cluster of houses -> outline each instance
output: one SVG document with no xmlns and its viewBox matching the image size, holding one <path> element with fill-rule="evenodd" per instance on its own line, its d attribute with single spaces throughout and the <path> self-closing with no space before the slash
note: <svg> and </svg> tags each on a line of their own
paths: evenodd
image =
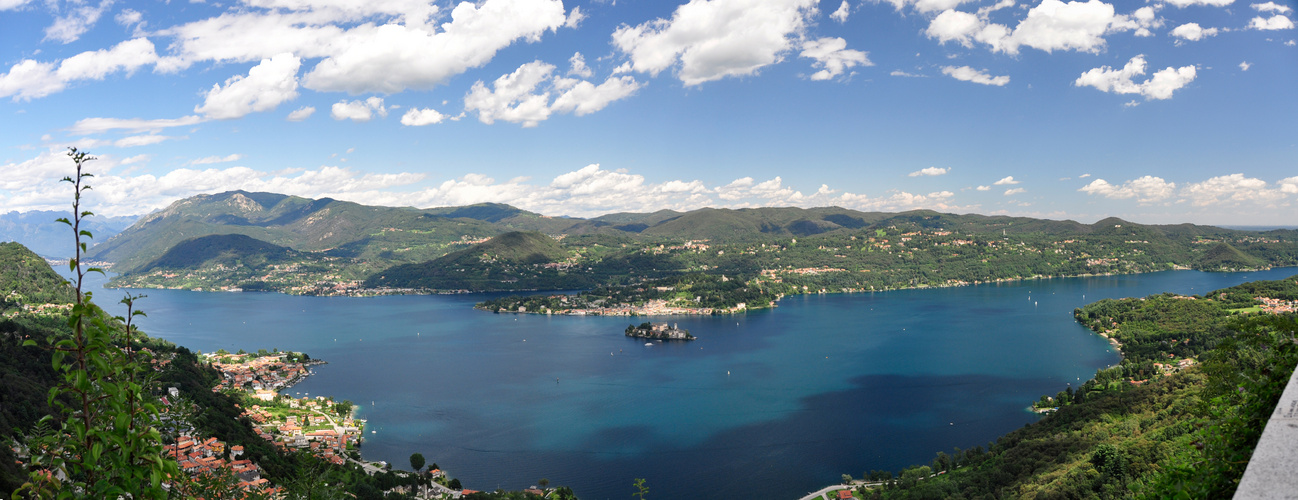
<svg viewBox="0 0 1298 500">
<path fill-rule="evenodd" d="M 307 363 L 286 361 L 287 352 L 266 356 L 227 354 L 213 354 L 206 357 L 212 366 L 222 373 L 223 379 L 214 390 L 247 388 L 257 391 L 271 391 L 291 386 L 309 374 Z"/>
<path fill-rule="evenodd" d="M 228 468 L 238 480 L 239 487 L 246 490 L 268 490 L 270 485 L 267 479 L 261 477 L 261 471 L 257 464 L 247 459 L 241 459 L 245 447 L 239 445 L 229 446 L 229 460 L 226 459 L 226 443 L 214 438 L 198 438 L 190 436 L 179 436 L 176 442 L 166 447 L 168 455 L 177 461 L 182 470 L 194 477 L 217 472 L 220 468 Z"/>
<path fill-rule="evenodd" d="M 1289 313 L 1298 311 L 1298 301 L 1292 300 L 1286 300 L 1263 297 L 1255 297 L 1262 303 L 1261 307 L 1263 312 L 1272 314 Z"/>
<path fill-rule="evenodd" d="M 44 316 L 54 316 L 67 315 L 71 310 L 74 304 L 61 304 L 46 303 L 42 304 L 21 304 L 18 308 L 5 313 L 5 318 L 11 318 L 21 314 L 30 314 Z M 9 301 L 20 302 L 23 297 L 15 292 L 11 292 Z"/>
<path fill-rule="evenodd" d="M 333 402 L 321 396 L 316 399 L 287 399 L 286 405 L 266 408 L 256 404 L 244 410 L 244 415 L 254 422 L 254 427 L 262 438 L 275 444 L 285 450 L 300 450 L 307 451 L 321 459 L 340 465 L 345 462 L 344 453 L 361 440 L 360 435 L 363 430 L 363 422 L 347 417 L 338 417 L 338 422 L 323 412 L 332 411 Z"/>
<path fill-rule="evenodd" d="M 212 366 L 222 373 L 223 379 L 213 391 L 225 389 L 248 390 L 253 399 L 267 402 L 265 406 L 255 404 L 244 410 L 243 415 L 253 421 L 258 435 L 286 450 L 294 449 L 307 451 L 326 461 L 341 465 L 345 460 L 344 455 L 348 448 L 359 442 L 363 424 L 347 416 L 332 417 L 335 405 L 333 400 L 320 396 L 316 398 L 293 398 L 280 395 L 275 390 L 290 386 L 310 374 L 307 366 L 320 361 L 304 362 L 289 361 L 300 357 L 295 353 L 277 353 L 272 355 L 216 354 L 206 357 Z"/>
</svg>

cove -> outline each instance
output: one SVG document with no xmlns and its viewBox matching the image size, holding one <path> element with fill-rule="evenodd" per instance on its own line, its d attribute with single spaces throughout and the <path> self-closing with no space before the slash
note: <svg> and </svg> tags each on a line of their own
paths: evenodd
<svg viewBox="0 0 1298 500">
<path fill-rule="evenodd" d="M 795 498 L 838 480 L 839 475 L 929 462 L 936 452 L 982 445 L 1039 418 L 1024 409 L 1036 398 L 1082 382 L 1120 359 L 1107 342 L 1072 321 L 1072 309 L 1096 300 L 1168 292 L 1196 294 L 1253 280 L 1286 278 L 1298 272 L 1298 267 L 1246 273 L 1165 272 L 1133 275 L 1039 280 L 955 288 L 787 297 L 775 309 L 734 316 L 653 318 L 677 323 L 699 337 L 698 341 L 651 343 L 623 336 L 626 325 L 646 318 L 556 317 L 486 313 L 471 308 L 486 295 L 355 298 L 299 297 L 275 294 L 132 290 L 149 296 L 137 303 L 149 315 L 138 322 L 144 331 L 195 350 L 279 349 L 303 351 L 331 363 L 288 392 L 332 396 L 357 402 L 372 431 L 362 449 L 365 457 L 406 467 L 410 453 L 420 452 L 472 489 L 525 488 L 545 476 L 555 485 L 570 485 L 582 499 L 629 498 L 634 478 L 646 478 L 652 498 Z M 119 290 L 99 290 L 95 300 L 115 312 Z"/>
</svg>

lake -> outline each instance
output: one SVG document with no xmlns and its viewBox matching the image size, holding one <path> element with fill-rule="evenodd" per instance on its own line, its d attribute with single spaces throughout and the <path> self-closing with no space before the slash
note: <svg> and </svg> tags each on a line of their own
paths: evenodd
<svg viewBox="0 0 1298 500">
<path fill-rule="evenodd" d="M 678 324 L 700 338 L 690 342 L 651 343 L 623 336 L 626 325 L 646 319 L 494 314 L 471 309 L 489 295 L 397 296 L 371 298 L 301 297 L 259 293 L 208 293 L 165 290 L 133 291 L 150 295 L 137 304 L 150 315 L 138 322 L 145 332 L 200 351 L 274 349 L 303 351 L 330 363 L 287 392 L 330 396 L 358 403 L 371 431 L 362 448 L 364 457 L 407 468 L 409 455 L 417 451 L 474 490 L 523 489 L 541 478 L 572 487 L 582 499 L 629 498 L 634 478 L 646 478 L 651 498 L 797 498 L 849 474 L 928 463 L 937 452 L 988 444 L 1004 433 L 1039 419 L 1025 408 L 1038 398 L 1079 384 L 1120 359 L 1108 342 L 1072 321 L 1072 309 L 1100 299 L 1170 292 L 1197 294 L 1247 281 L 1290 277 L 1298 268 L 1244 273 L 1165 272 L 1134 275 L 1043 280 L 939 289 L 801 296 L 782 299 L 778 308 L 735 316 L 653 318 Z M 96 302 L 109 306 L 122 291 L 99 291 Z"/>
</svg>

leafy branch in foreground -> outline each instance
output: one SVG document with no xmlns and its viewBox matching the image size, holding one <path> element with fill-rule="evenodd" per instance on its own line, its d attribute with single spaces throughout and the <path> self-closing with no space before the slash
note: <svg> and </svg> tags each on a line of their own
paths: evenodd
<svg viewBox="0 0 1298 500">
<path fill-rule="evenodd" d="M 103 269 L 82 267 L 81 260 L 93 235 L 80 227 L 83 219 L 94 214 L 81 208 L 83 194 L 91 188 L 83 182 L 93 175 L 83 172 L 84 164 L 96 158 L 71 147 L 68 154 L 76 165 L 76 175 L 62 179 L 74 186 L 72 219 L 58 219 L 74 231 L 75 253 L 68 266 L 74 277 L 75 301 L 67 320 L 71 338 L 48 337 L 46 348 L 52 352 L 52 366 L 62 380 L 49 391 L 48 401 L 58 414 L 42 418 L 36 431 L 25 444 L 31 454 L 30 480 L 14 493 L 15 497 L 52 498 L 163 498 L 169 495 L 162 482 L 180 474 L 176 463 L 165 458 L 161 437 L 156 427 L 159 411 L 149 390 L 152 381 L 149 354 L 131 348 L 138 333 L 131 320 L 144 314 L 134 309 L 135 296 L 128 296 L 121 301 L 127 306 L 127 316 L 111 318 L 92 302 L 92 293 L 84 289 L 86 275 Z M 28 339 L 23 345 L 36 346 L 36 342 Z"/>
</svg>

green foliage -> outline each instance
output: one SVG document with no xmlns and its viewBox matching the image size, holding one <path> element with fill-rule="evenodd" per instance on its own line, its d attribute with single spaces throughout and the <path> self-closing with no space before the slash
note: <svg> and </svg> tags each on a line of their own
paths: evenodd
<svg viewBox="0 0 1298 500">
<path fill-rule="evenodd" d="M 52 364 L 60 383 L 49 391 L 48 401 L 61 418 L 50 415 L 43 418 L 25 444 L 32 456 L 29 480 L 15 495 L 43 498 L 113 498 L 125 495 L 135 498 L 163 498 L 168 494 L 162 485 L 164 479 L 180 474 L 177 465 L 164 457 L 160 434 L 155 426 L 158 416 L 157 404 L 150 395 L 149 356 L 139 351 L 132 318 L 143 313 L 133 310 L 135 297 L 125 297 L 128 315 L 117 324 L 91 301 L 91 294 L 82 290 L 85 274 L 99 270 L 82 268 L 80 260 L 92 233 L 80 228 L 81 219 L 93 214 L 80 208 L 82 193 L 90 188 L 82 182 L 91 175 L 82 171 L 84 163 L 95 158 L 71 148 L 69 153 L 76 165 L 76 176 L 63 179 L 74 186 L 73 218 L 64 221 L 73 229 L 76 252 L 68 267 L 75 273 L 76 300 L 67 320 L 73 337 L 61 339 L 51 336 L 46 347 L 52 351 Z M 24 345 L 37 345 L 35 340 L 27 340 Z"/>
<path fill-rule="evenodd" d="M 231 267 L 243 267 L 254 273 L 270 265 L 289 261 L 298 254 L 291 249 L 261 241 L 245 235 L 237 234 L 203 236 L 182 241 L 171 248 L 159 258 L 144 266 L 139 272 L 145 272 L 155 269 L 183 270 L 215 265 Z"/>
<path fill-rule="evenodd" d="M 467 249 L 455 252 L 425 263 L 399 265 L 385 270 L 366 279 L 366 288 L 392 287 L 401 288 L 421 288 L 445 290 L 487 291 L 540 289 L 567 289 L 588 287 L 593 284 L 589 277 L 565 272 L 558 268 L 543 266 L 565 259 L 568 254 L 554 239 L 539 233 L 509 232 Z"/>
<path fill-rule="evenodd" d="M 634 497 L 638 497 L 639 500 L 644 500 L 649 490 L 648 486 L 646 484 L 646 479 L 642 478 L 635 478 L 633 485 L 637 490 L 637 491 L 631 495 Z"/>
<path fill-rule="evenodd" d="M 54 273 L 44 259 L 40 257 L 20 244 L 14 242 L 0 243 L 0 313 L 19 309 L 24 305 L 55 304 L 69 304 L 75 301 L 74 291 L 63 278 Z"/>
<path fill-rule="evenodd" d="M 425 464 L 425 460 L 424 456 L 420 453 L 416 452 L 410 456 L 410 464 L 413 472 L 419 472 L 423 468 Z"/>
</svg>

